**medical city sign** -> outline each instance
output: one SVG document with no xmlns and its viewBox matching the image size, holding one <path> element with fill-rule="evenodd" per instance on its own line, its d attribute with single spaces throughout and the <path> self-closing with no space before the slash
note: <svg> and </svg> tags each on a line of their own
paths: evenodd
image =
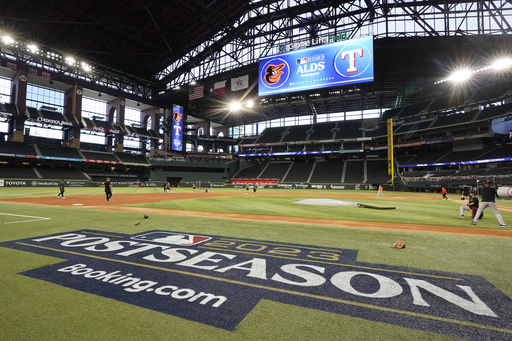
<svg viewBox="0 0 512 341">
<path fill-rule="evenodd" d="M 1 246 L 62 258 L 66 261 L 23 272 L 23 275 L 109 298 L 231 331 L 235 328 L 260 300 L 264 299 L 451 336 L 473 339 L 509 340 L 512 334 L 512 300 L 482 277 L 478 276 L 356 262 L 357 250 L 340 249 L 157 230 L 131 235 L 91 230 L 76 231 L 0 243 Z"/>
<path fill-rule="evenodd" d="M 264 57 L 259 60 L 259 82 L 258 95 L 262 96 L 330 87 L 373 81 L 374 75 L 373 36 L 338 42 L 326 45 L 322 45 Z"/>
</svg>

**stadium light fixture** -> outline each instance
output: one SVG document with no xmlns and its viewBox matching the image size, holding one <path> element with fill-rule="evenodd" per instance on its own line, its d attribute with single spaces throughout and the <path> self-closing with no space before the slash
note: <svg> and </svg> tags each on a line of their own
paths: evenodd
<svg viewBox="0 0 512 341">
<path fill-rule="evenodd" d="M 39 49 L 38 48 L 35 44 L 29 44 L 28 46 L 27 44 L 27 49 L 32 53 L 37 53 Z"/>
<path fill-rule="evenodd" d="M 242 107 L 241 103 L 237 101 L 234 101 L 229 103 L 228 107 L 231 112 L 238 112 L 241 108 Z"/>
<path fill-rule="evenodd" d="M 69 65 L 74 65 L 75 63 L 75 59 L 73 57 L 69 56 L 67 57 L 65 57 L 65 62 Z"/>
<path fill-rule="evenodd" d="M 505 58 L 501 58 L 494 61 L 491 65 L 492 69 L 497 70 L 503 70 L 508 69 L 512 67 L 512 58 L 507 57 Z"/>
<path fill-rule="evenodd" d="M 8 35 L 4 35 L 2 38 L 2 39 L 4 43 L 9 45 L 14 43 L 14 39 L 10 36 Z"/>
<path fill-rule="evenodd" d="M 81 65 L 83 70 L 87 72 L 88 72 L 92 71 L 92 67 L 88 64 L 84 62 L 82 62 Z"/>
<path fill-rule="evenodd" d="M 248 100 L 245 105 L 246 107 L 250 109 L 251 108 L 253 108 L 254 104 L 255 103 L 251 100 Z"/>
<path fill-rule="evenodd" d="M 461 69 L 452 73 L 448 78 L 449 81 L 456 83 L 461 83 L 466 81 L 470 79 L 472 75 L 473 72 L 471 70 L 467 69 Z"/>
</svg>

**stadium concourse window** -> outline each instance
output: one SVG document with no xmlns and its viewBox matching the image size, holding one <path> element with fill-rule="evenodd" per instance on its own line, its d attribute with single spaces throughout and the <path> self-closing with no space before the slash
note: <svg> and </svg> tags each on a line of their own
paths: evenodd
<svg viewBox="0 0 512 341">
<path fill-rule="evenodd" d="M 98 119 L 102 120 L 107 121 L 107 102 L 86 97 L 83 97 L 82 106 L 82 117 L 93 119 Z"/>
<path fill-rule="evenodd" d="M 5 77 L 0 77 L 0 103 L 9 103 L 11 102 L 11 98 L 10 93 L 11 83 L 10 79 L 4 78 Z M 0 133 L 8 133 L 8 123 L 6 122 L 0 122 Z"/>
<path fill-rule="evenodd" d="M 0 78 L 0 103 L 10 103 L 11 95 L 10 97 L 11 87 L 11 80 L 7 78 L 1 77 Z"/>
<path fill-rule="evenodd" d="M 106 138 L 104 134 L 95 132 L 91 134 L 88 130 L 87 133 L 81 133 L 80 137 L 80 141 L 84 143 L 89 143 L 94 144 L 105 145 L 106 143 Z"/>
<path fill-rule="evenodd" d="M 57 112 L 63 114 L 64 93 L 65 92 L 31 84 L 27 84 L 27 94 L 26 107 L 39 108 L 43 107 L 52 108 Z M 63 140 L 63 132 L 60 126 L 52 129 L 53 126 L 47 127 L 40 123 L 25 121 L 25 127 L 29 132 L 29 136 Z"/>
<path fill-rule="evenodd" d="M 83 118 L 95 119 L 96 120 L 108 121 L 107 112 L 107 102 L 86 97 L 83 97 L 82 105 L 82 109 L 81 113 Z M 92 133 L 88 130 L 83 129 L 80 138 L 81 142 L 95 144 L 106 145 L 106 135 L 102 133 L 98 132 Z"/>
<path fill-rule="evenodd" d="M 304 125 L 308 125 L 313 124 L 313 115 L 304 115 L 300 116 L 294 116 L 262 121 L 247 125 L 235 126 L 230 128 L 230 138 L 241 138 L 239 137 L 260 135 L 267 127 L 280 127 Z M 366 119 L 379 118 L 386 109 L 373 109 L 369 110 L 348 112 L 341 112 L 321 114 L 317 114 L 317 123 L 362 119 Z"/>
<path fill-rule="evenodd" d="M 124 125 L 129 126 L 137 126 L 142 127 L 142 114 L 140 110 L 126 106 L 125 111 L 125 116 Z M 140 150 L 142 147 L 142 139 L 137 137 L 131 136 L 124 137 L 123 144 L 124 148 L 131 149 L 135 149 Z"/>
</svg>

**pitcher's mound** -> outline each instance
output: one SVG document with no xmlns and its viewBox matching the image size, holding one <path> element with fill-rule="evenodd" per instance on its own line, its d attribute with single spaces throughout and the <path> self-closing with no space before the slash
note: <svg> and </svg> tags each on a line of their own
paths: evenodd
<svg viewBox="0 0 512 341">
<path fill-rule="evenodd" d="M 330 199 L 305 199 L 301 200 L 295 201 L 293 203 L 299 204 L 312 205 L 317 205 L 336 206 L 348 206 L 357 205 L 357 203 L 355 202 L 351 202 L 338 200 Z"/>
</svg>

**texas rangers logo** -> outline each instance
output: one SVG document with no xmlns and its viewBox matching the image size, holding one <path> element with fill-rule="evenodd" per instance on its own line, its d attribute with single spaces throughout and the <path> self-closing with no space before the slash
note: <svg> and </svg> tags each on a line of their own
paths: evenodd
<svg viewBox="0 0 512 341">
<path fill-rule="evenodd" d="M 272 88 L 278 88 L 285 84 L 288 79 L 290 75 L 290 68 L 288 64 L 284 59 L 278 58 L 274 58 L 267 62 L 264 66 L 261 71 L 260 78 L 265 86 Z"/>
<path fill-rule="evenodd" d="M 351 45 L 344 46 L 336 55 L 334 59 L 334 67 L 337 73 L 344 77 L 350 77 L 352 78 L 360 75 L 366 71 L 372 64 L 372 55 L 370 49 L 364 45 L 358 44 L 349 44 Z"/>
</svg>

